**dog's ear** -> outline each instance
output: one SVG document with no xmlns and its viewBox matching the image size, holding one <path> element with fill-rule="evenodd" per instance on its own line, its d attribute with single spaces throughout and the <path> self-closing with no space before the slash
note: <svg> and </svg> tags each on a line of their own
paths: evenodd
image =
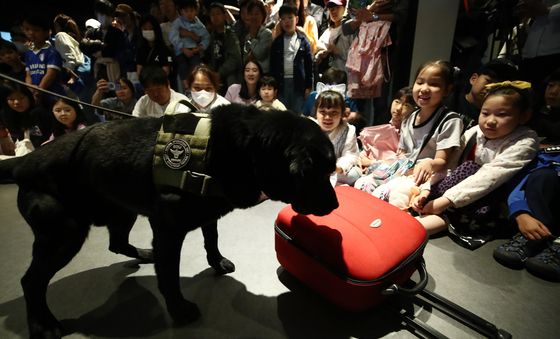
<svg viewBox="0 0 560 339">
<path fill-rule="evenodd" d="M 291 175 L 297 175 L 301 176 L 310 169 L 313 165 L 313 161 L 307 149 L 303 147 L 298 146 L 294 146 L 286 149 L 286 156 L 290 163 L 289 166 L 289 170 Z"/>
<path fill-rule="evenodd" d="M 303 176 L 303 175 L 308 169 L 312 167 L 313 163 L 311 159 L 309 158 L 303 158 L 297 157 L 299 158 L 292 159 L 289 169 L 290 170 L 290 174 L 295 175 Z"/>
</svg>

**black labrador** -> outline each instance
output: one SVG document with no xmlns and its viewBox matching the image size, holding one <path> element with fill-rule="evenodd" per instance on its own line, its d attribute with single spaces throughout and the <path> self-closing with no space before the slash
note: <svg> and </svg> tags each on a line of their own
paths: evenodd
<svg viewBox="0 0 560 339">
<path fill-rule="evenodd" d="M 63 136 L 23 157 L 0 161 L 0 180 L 13 180 L 19 185 L 18 208 L 34 232 L 33 259 L 21 281 L 26 302 L 30 336 L 34 338 L 56 338 L 62 335 L 60 324 L 49 309 L 46 300 L 46 292 L 50 279 L 77 254 L 85 240 L 91 225 L 107 225 L 110 236 L 110 250 L 141 259 L 154 261 L 159 288 L 165 299 L 168 311 L 176 324 L 186 324 L 200 317 L 198 307 L 184 298 L 180 290 L 179 271 L 181 246 L 188 231 L 202 227 L 208 264 L 221 274 L 232 272 L 235 266 L 218 251 L 217 219 L 235 209 L 251 207 L 261 202 L 264 196 L 290 204 L 300 213 L 326 215 L 339 205 L 328 177 L 335 169 L 336 160 L 331 142 L 313 121 L 284 112 L 262 112 L 253 107 L 233 104 L 217 108 L 211 113 L 210 136 L 205 164 L 206 172 L 219 187 L 222 195 L 201 195 L 173 187 L 159 187 L 154 184 L 153 175 L 154 147 L 163 118 L 130 119 L 99 124 Z M 147 216 L 153 232 L 153 251 L 137 249 L 128 243 L 128 236 L 138 214 Z M 177 114 L 173 118 L 177 125 L 193 114 Z"/>
</svg>

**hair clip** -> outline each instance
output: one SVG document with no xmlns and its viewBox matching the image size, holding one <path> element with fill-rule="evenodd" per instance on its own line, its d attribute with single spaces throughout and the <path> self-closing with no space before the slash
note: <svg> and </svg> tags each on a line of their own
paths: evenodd
<svg viewBox="0 0 560 339">
<path fill-rule="evenodd" d="M 488 90 L 492 90 L 500 88 L 508 87 L 512 87 L 521 90 L 531 89 L 531 83 L 524 81 L 517 80 L 515 81 L 506 81 L 495 83 L 493 83 L 485 85 L 485 89 Z"/>
</svg>

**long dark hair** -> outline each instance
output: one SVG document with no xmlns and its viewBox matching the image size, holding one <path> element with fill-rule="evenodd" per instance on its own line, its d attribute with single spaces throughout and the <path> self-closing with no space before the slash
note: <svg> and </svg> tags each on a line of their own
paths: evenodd
<svg viewBox="0 0 560 339">
<path fill-rule="evenodd" d="M 245 80 L 244 75 L 244 71 L 247 64 L 251 62 L 252 63 L 256 64 L 259 71 L 259 80 L 263 75 L 263 71 L 262 67 L 258 61 L 254 58 L 253 57 L 249 57 L 245 62 L 243 66 L 243 77 L 241 83 L 241 88 L 239 94 L 240 97 L 246 100 L 252 99 L 250 98 L 248 86 Z M 258 96 L 258 82 L 257 84 L 257 98 Z"/>
<path fill-rule="evenodd" d="M 33 122 L 31 112 L 35 106 L 35 103 L 33 95 L 28 87 L 17 83 L 7 82 L 2 84 L 0 89 L 1 95 L 2 105 L 0 113 L 0 117 L 4 125 L 12 134 L 21 133 L 26 129 L 30 128 Z M 24 112 L 16 112 L 7 104 L 7 97 L 14 93 L 20 93 L 27 97 L 30 104 L 29 108 Z"/>
<path fill-rule="evenodd" d="M 70 106 L 75 110 L 76 114 L 76 118 L 72 125 L 72 130 L 76 130 L 80 124 L 86 125 L 87 121 L 81 105 L 74 101 L 68 100 L 61 97 L 56 100 L 53 104 L 53 108 L 57 102 L 62 102 Z M 62 135 L 66 134 L 67 127 L 56 119 L 53 112 L 53 132 L 54 137 L 58 137 Z"/>
<path fill-rule="evenodd" d="M 163 38 L 163 34 L 159 23 L 156 18 L 152 15 L 148 14 L 141 17 L 138 27 L 138 28 L 141 34 L 142 29 L 142 25 L 148 22 L 152 25 L 155 37 L 154 44 L 154 46 L 165 46 L 165 43 Z M 148 42 L 140 33 L 142 44 L 147 44 Z"/>
<path fill-rule="evenodd" d="M 82 33 L 78 25 L 75 20 L 71 17 L 65 14 L 60 13 L 56 16 L 53 21 L 55 29 L 58 28 L 60 32 L 64 32 L 68 34 L 74 38 L 78 42 L 82 40 Z"/>
</svg>

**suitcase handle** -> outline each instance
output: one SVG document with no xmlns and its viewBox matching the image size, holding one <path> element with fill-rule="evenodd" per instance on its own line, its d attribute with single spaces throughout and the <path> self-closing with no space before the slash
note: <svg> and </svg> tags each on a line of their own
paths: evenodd
<svg viewBox="0 0 560 339">
<path fill-rule="evenodd" d="M 426 286 L 428 281 L 428 276 L 426 266 L 423 258 L 417 262 L 417 268 L 419 275 L 420 280 L 416 285 L 410 288 L 405 288 L 396 284 L 392 284 L 385 289 L 381 291 L 381 294 L 386 295 L 391 295 L 399 293 L 405 294 L 414 295 L 418 293 L 423 290 Z"/>
</svg>

